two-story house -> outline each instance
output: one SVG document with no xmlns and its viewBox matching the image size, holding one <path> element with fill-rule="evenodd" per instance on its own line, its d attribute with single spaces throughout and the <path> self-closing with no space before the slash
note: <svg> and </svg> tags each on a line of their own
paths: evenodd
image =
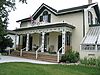
<svg viewBox="0 0 100 75">
<path fill-rule="evenodd" d="M 85 5 L 71 8 L 59 10 L 57 10 L 43 3 L 36 11 L 32 16 L 24 19 L 19 20 L 16 22 L 20 22 L 20 28 L 19 28 L 15 30 L 19 36 L 19 43 L 18 47 L 25 48 L 26 46 L 26 51 L 31 51 L 29 50 L 36 51 L 33 46 L 36 46 L 38 50 L 40 50 L 42 52 L 46 52 L 50 51 L 53 52 L 57 52 L 60 48 L 61 50 L 60 52 L 63 54 L 65 54 L 66 51 L 70 49 L 80 52 L 80 56 L 81 58 L 86 56 L 91 55 L 98 56 L 95 54 L 98 53 L 100 54 L 97 49 L 96 51 L 94 47 L 97 42 L 98 41 L 94 41 L 94 44 L 91 44 L 89 39 L 89 37 L 87 41 L 87 36 L 89 33 L 91 34 L 90 38 L 94 36 L 91 35 L 96 33 L 98 32 L 95 32 L 95 27 L 98 28 L 100 28 L 99 26 L 100 20 L 100 13 L 99 8 L 97 3 L 92 3 Z M 90 46 L 94 49 L 92 50 L 87 48 L 87 46 L 90 47 Z M 96 52 L 94 55 L 94 53 L 90 53 L 91 51 L 94 52 L 92 51 Z M 96 40 L 99 38 L 95 38 Z M 99 32 L 98 35 L 100 34 Z"/>
</svg>

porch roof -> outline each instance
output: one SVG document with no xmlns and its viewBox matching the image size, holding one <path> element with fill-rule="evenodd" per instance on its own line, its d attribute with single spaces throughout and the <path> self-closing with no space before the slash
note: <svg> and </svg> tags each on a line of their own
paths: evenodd
<svg viewBox="0 0 100 75">
<path fill-rule="evenodd" d="M 51 28 L 62 27 L 66 27 L 74 29 L 76 27 L 67 23 L 50 23 L 48 24 L 47 24 L 36 26 L 31 27 L 19 28 L 13 31 L 19 31 L 28 30 L 32 30 L 30 29 L 34 30 L 39 29 Z"/>
</svg>

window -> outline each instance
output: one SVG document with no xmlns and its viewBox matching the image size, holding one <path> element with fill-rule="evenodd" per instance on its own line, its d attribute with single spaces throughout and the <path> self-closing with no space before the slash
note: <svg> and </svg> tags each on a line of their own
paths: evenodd
<svg viewBox="0 0 100 75">
<path fill-rule="evenodd" d="M 41 17 L 40 15 L 40 22 L 43 22 L 41 21 L 46 22 L 50 22 L 51 16 L 51 14 L 48 14 L 48 11 L 44 11 L 42 15 Z"/>
<path fill-rule="evenodd" d="M 70 46 L 70 42 L 71 40 L 70 37 L 71 39 L 70 34 L 68 31 L 66 34 L 66 45 Z"/>
<path fill-rule="evenodd" d="M 89 10 L 88 13 L 88 24 L 91 25 L 93 24 L 93 17 L 91 12 Z"/>
<path fill-rule="evenodd" d="M 98 20 L 99 19 L 95 18 L 95 24 L 98 24 Z"/>
</svg>

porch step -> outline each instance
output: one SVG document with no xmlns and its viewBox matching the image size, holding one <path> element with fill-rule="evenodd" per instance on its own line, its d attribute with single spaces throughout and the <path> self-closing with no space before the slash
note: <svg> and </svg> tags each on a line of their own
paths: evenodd
<svg viewBox="0 0 100 75">
<path fill-rule="evenodd" d="M 11 53 L 11 56 L 15 56 L 26 58 L 31 59 L 35 59 L 36 57 L 34 56 L 36 55 L 31 52 L 30 53 L 25 51 L 23 52 L 22 56 L 20 56 L 20 51 L 15 51 Z"/>
<path fill-rule="evenodd" d="M 20 55 L 19 51 L 13 51 L 11 54 L 11 56 L 20 56 Z"/>
<path fill-rule="evenodd" d="M 45 61 L 50 62 L 57 63 L 57 54 L 53 54 L 43 53 L 38 53 L 38 58 L 36 59 L 36 54 L 32 52 L 28 52 L 24 51 L 22 56 L 20 56 L 20 52 L 18 51 L 13 51 L 11 54 L 11 56 L 16 56 L 25 58 L 37 60 Z"/>
</svg>

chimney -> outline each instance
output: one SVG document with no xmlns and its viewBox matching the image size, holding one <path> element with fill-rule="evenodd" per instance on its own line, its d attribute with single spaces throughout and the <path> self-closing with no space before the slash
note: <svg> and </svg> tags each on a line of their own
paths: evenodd
<svg viewBox="0 0 100 75">
<path fill-rule="evenodd" d="M 91 4 L 92 2 L 92 0 L 88 0 L 88 4 Z"/>
</svg>

